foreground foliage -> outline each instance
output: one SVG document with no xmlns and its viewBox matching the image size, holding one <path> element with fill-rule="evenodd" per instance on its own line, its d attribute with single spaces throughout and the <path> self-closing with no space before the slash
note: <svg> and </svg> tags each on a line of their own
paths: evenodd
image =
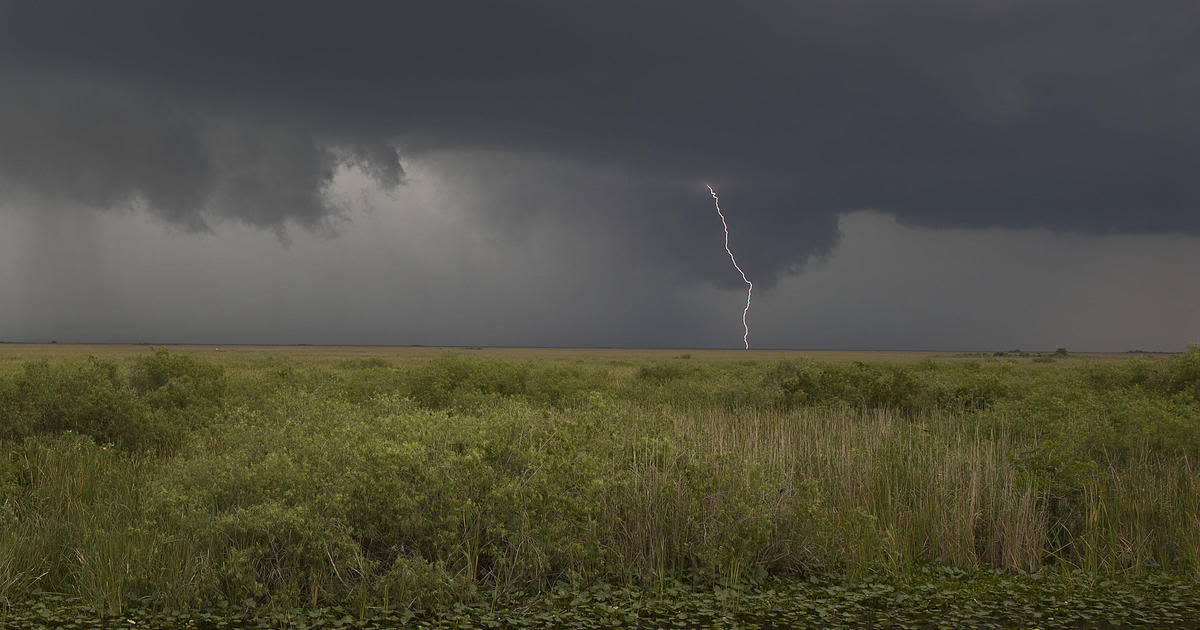
<svg viewBox="0 0 1200 630">
<path fill-rule="evenodd" d="M 14 630 L 74 627 L 82 630 L 142 627 L 168 627 L 210 630 L 221 628 L 342 628 L 346 630 L 536 628 L 595 629 L 721 628 L 734 629 L 814 627 L 877 628 L 1115 628 L 1122 627 L 1191 628 L 1200 616 L 1200 590 L 1195 583 L 1157 575 L 1138 581 L 1099 580 L 1085 575 L 1019 576 L 921 568 L 900 581 L 871 579 L 851 581 L 773 579 L 756 584 L 718 585 L 702 588 L 671 581 L 654 590 L 596 584 L 582 590 L 554 589 L 532 600 L 494 603 L 472 602 L 431 610 L 363 608 L 341 606 L 271 610 L 225 603 L 207 609 L 162 611 L 135 605 L 116 615 L 59 596 L 49 595 L 0 611 L 0 621 Z"/>
<path fill-rule="evenodd" d="M 234 605 L 278 616 L 337 609 L 357 623 L 371 616 L 416 615 L 436 628 L 458 610 L 475 624 L 502 614 L 510 625 L 533 609 L 549 615 L 591 610 L 561 595 L 613 592 L 619 611 L 646 611 L 628 623 L 674 620 L 673 604 L 713 615 L 684 623 L 767 624 L 825 618 L 876 624 L 924 616 L 1003 626 L 1037 612 L 1071 624 L 1132 611 L 1119 622 L 1173 623 L 1195 608 L 1200 551 L 1200 349 L 1167 359 L 1019 364 L 1000 359 L 892 365 L 785 362 L 505 362 L 449 355 L 419 365 L 360 359 L 333 366 L 277 361 L 209 363 L 160 350 L 121 364 L 96 359 L 25 363 L 0 370 L 0 603 L 9 602 L 10 625 L 79 607 L 104 611 L 108 619 Z M 728 599 L 783 597 L 779 606 L 759 602 L 726 619 Z"/>
</svg>

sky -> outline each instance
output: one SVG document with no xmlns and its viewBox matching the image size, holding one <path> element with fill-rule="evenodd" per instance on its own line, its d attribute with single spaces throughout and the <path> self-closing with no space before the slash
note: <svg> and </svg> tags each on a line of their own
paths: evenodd
<svg viewBox="0 0 1200 630">
<path fill-rule="evenodd" d="M 998 350 L 1182 350 L 1200 336 L 1200 67 L 1200 6 L 1193 2 L 844 0 L 717 2 L 304 2 L 0 2 L 0 340 L 69 342 L 692 347 L 742 348 L 745 285 L 725 252 L 722 227 L 705 184 L 718 190 L 736 258 L 755 286 L 749 320 L 751 348 Z"/>
</svg>

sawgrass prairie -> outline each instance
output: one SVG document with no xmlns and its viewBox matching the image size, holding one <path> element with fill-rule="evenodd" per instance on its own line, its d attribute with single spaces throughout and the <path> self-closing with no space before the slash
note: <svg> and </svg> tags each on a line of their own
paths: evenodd
<svg viewBox="0 0 1200 630">
<path fill-rule="evenodd" d="M 755 588 L 772 580 L 881 581 L 896 589 L 929 567 L 979 576 L 1053 576 L 1067 595 L 1102 580 L 1173 580 L 1192 594 L 1200 564 L 1200 350 L 1167 356 L 684 350 L 219 346 L 0 345 L 0 602 L 31 602 L 47 593 L 115 614 L 132 605 L 168 611 L 231 602 L 289 610 L 344 606 L 393 611 L 452 610 L 453 605 L 529 606 L 564 589 L 582 594 L 605 584 L 647 590 L 681 582 L 700 588 Z M 1185 605 L 1137 595 L 1177 613 Z"/>
</svg>

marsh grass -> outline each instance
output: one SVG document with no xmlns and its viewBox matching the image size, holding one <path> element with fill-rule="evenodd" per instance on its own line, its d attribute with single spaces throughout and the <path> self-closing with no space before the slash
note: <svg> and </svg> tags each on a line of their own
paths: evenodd
<svg viewBox="0 0 1200 630">
<path fill-rule="evenodd" d="M 129 605 L 175 607 L 225 601 L 288 607 L 433 608 L 479 599 L 498 602 L 609 583 L 661 592 L 680 579 L 726 588 L 734 603 L 742 586 L 777 577 L 903 578 L 919 567 L 1136 576 L 1163 571 L 1194 580 L 1200 577 L 1200 475 L 1196 462 L 1200 350 L 1179 358 L 1114 366 L 919 364 L 914 366 L 679 362 L 662 365 L 512 363 L 452 356 L 410 367 L 357 359 L 333 366 L 274 361 L 212 365 L 157 352 L 127 365 L 90 364 L 93 371 L 126 379 L 121 389 L 106 375 L 100 400 L 125 412 L 130 426 L 154 426 L 179 439 L 139 441 L 133 432 L 119 445 L 63 428 L 72 418 L 37 424 L 45 409 L 82 409 L 97 432 L 111 430 L 87 403 L 56 403 L 46 373 L 78 374 L 73 364 L 12 371 L 0 385 L 0 599 L 15 602 L 39 592 L 61 593 L 114 613 Z M 64 395 L 87 399 L 86 378 Z"/>
<path fill-rule="evenodd" d="M 48 589 L 69 591 L 85 600 L 112 610 L 119 610 L 130 587 L 147 586 L 142 570 L 149 543 L 134 528 L 141 518 L 141 485 L 152 464 L 144 459 L 118 452 L 109 446 L 98 446 L 86 436 L 68 435 L 28 440 L 19 447 L 4 442 L 7 471 L 18 473 L 8 479 L 10 492 L 4 505 L 5 527 L 0 528 L 0 597 L 11 598 L 12 594 Z"/>
</svg>

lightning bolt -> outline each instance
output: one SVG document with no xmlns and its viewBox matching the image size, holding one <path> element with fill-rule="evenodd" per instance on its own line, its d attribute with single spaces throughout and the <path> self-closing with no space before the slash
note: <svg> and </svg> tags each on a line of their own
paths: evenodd
<svg viewBox="0 0 1200 630">
<path fill-rule="evenodd" d="M 729 233 L 727 223 L 719 205 L 719 198 L 715 192 L 711 185 L 705 184 L 713 198 L 717 213 L 721 220 L 724 229 L 725 239 L 725 248 L 735 268 L 739 273 L 744 281 L 748 286 L 747 295 L 747 299 L 742 318 L 744 329 L 744 335 L 743 339 L 746 349 L 749 350 L 748 339 L 749 329 L 747 321 L 747 317 L 750 306 L 753 287 L 753 283 L 749 280 L 744 272 L 738 264 L 729 246 Z"/>
</svg>

